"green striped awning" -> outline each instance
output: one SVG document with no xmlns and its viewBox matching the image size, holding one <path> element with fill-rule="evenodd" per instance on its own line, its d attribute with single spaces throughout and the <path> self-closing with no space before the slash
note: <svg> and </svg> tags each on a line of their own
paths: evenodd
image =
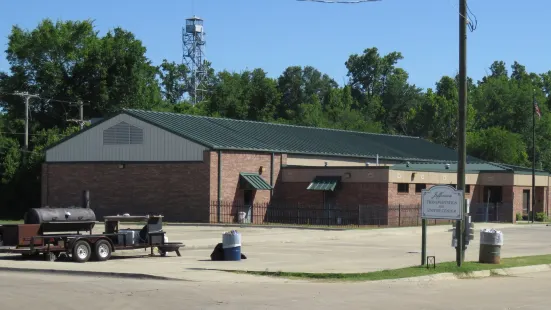
<svg viewBox="0 0 551 310">
<path fill-rule="evenodd" d="M 242 185 L 243 185 L 247 188 L 248 188 L 256 190 L 272 190 L 272 186 L 269 185 L 259 174 L 255 173 L 240 173 L 240 177 L 243 182 Z"/>
<path fill-rule="evenodd" d="M 334 191 L 341 179 L 341 177 L 331 176 L 316 176 L 312 182 L 311 182 L 307 188 L 307 190 L 324 191 Z"/>
</svg>

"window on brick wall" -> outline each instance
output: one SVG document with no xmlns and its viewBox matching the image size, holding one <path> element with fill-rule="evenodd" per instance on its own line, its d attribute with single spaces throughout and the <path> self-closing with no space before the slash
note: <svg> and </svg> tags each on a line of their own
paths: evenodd
<svg viewBox="0 0 551 310">
<path fill-rule="evenodd" d="M 409 184 L 407 183 L 399 183 L 397 184 L 398 192 L 399 193 L 408 193 L 409 191 Z"/>
<path fill-rule="evenodd" d="M 470 193 L 470 185 L 465 185 L 465 193 Z M 455 184 L 451 184 L 451 186 L 457 189 L 457 185 Z"/>
<path fill-rule="evenodd" d="M 426 184 L 416 184 L 416 188 L 415 189 L 416 193 L 421 193 L 423 189 L 426 189 Z"/>
</svg>

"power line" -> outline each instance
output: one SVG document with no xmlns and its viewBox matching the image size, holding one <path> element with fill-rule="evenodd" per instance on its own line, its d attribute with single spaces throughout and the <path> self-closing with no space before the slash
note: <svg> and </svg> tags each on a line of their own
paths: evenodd
<svg viewBox="0 0 551 310">
<path fill-rule="evenodd" d="M 320 3 L 337 4 L 354 4 L 370 2 L 379 2 L 382 0 L 297 0 L 295 1 L 308 2 L 316 2 Z"/>
<path fill-rule="evenodd" d="M 70 122 L 75 122 L 79 124 L 81 129 L 83 129 L 85 124 L 84 117 L 83 108 L 85 104 L 83 101 L 72 101 L 62 100 L 50 98 L 46 98 L 36 94 L 30 94 L 27 92 L 13 92 L 15 93 L 0 92 L 0 94 L 18 96 L 23 97 L 25 101 L 25 136 L 24 149 L 28 151 L 28 145 L 29 135 L 28 131 L 29 123 L 29 102 L 31 98 L 34 98 L 44 100 L 48 103 L 53 101 L 54 102 L 66 103 L 71 105 L 78 104 L 79 108 L 80 119 L 66 119 Z M 88 106 L 89 102 L 86 103 Z"/>
<path fill-rule="evenodd" d="M 70 104 L 72 105 L 79 104 L 80 101 L 73 101 L 63 100 L 51 98 L 44 97 L 39 95 L 32 95 L 36 98 L 47 101 L 48 102 L 56 102 Z M 4 92 L 0 91 L 0 95 L 11 95 L 20 96 L 21 93 L 15 92 L 17 93 L 12 93 Z M 84 105 L 88 105 L 91 103 L 87 101 L 88 102 L 83 102 Z"/>
<path fill-rule="evenodd" d="M 25 133 L 13 132 L 7 132 L 3 131 L 5 132 L 0 132 L 0 135 L 25 135 Z M 29 134 L 29 136 L 43 136 L 46 134 Z M 48 135 L 60 136 L 64 136 L 66 135 L 60 134 L 49 134 Z"/>
</svg>

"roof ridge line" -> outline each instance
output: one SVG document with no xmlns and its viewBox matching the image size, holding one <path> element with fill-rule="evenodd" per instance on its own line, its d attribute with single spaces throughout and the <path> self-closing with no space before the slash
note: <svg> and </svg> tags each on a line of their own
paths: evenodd
<svg viewBox="0 0 551 310">
<path fill-rule="evenodd" d="M 331 131 L 343 132 L 363 134 L 369 135 L 384 136 L 396 137 L 418 139 L 424 139 L 417 136 L 412 136 L 392 134 L 382 133 L 365 132 L 354 130 L 348 130 L 332 128 L 320 127 L 316 127 L 300 125 L 285 124 L 281 123 L 276 123 L 263 121 L 243 120 L 224 117 L 218 117 L 199 115 L 190 114 L 173 112 L 157 111 L 136 109 L 123 108 L 123 111 L 132 111 L 154 113 L 162 114 L 181 115 L 185 115 L 191 117 L 197 118 L 214 119 L 220 119 L 229 120 L 237 122 L 241 122 L 261 124 L 265 124 L 273 126 L 300 128 L 313 129 Z"/>
</svg>

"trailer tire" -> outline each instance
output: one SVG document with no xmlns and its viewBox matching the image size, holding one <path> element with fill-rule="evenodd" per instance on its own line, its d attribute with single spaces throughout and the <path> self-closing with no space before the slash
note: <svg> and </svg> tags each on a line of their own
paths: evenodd
<svg viewBox="0 0 551 310">
<path fill-rule="evenodd" d="M 94 248 L 94 259 L 98 261 L 105 261 L 110 259 L 112 252 L 111 246 L 109 242 L 105 240 L 100 240 L 95 243 Z"/>
<path fill-rule="evenodd" d="M 74 243 L 72 251 L 72 257 L 74 262 L 82 263 L 86 262 L 90 259 L 91 255 L 91 247 L 89 243 L 87 241 L 83 240 L 79 240 Z"/>
</svg>

